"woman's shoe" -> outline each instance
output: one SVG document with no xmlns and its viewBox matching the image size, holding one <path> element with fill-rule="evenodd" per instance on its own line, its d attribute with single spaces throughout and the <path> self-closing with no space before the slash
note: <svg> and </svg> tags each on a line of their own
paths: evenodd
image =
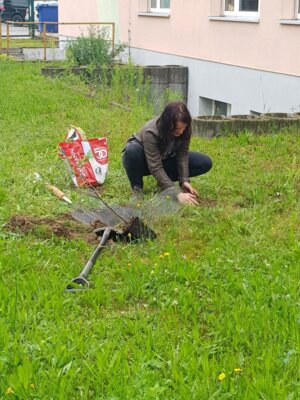
<svg viewBox="0 0 300 400">
<path fill-rule="evenodd" d="M 144 196 L 143 189 L 139 187 L 134 187 L 132 190 L 132 194 L 130 200 L 132 202 L 138 202 L 143 200 Z"/>
</svg>

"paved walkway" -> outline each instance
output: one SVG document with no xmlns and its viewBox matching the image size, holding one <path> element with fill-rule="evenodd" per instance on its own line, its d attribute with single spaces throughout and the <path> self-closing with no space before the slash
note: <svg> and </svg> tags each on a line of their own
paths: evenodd
<svg viewBox="0 0 300 400">
<path fill-rule="evenodd" d="M 29 32 L 29 27 L 27 26 L 17 26 L 10 24 L 9 27 L 9 36 L 12 38 L 28 38 L 30 37 Z M 7 34 L 7 24 L 5 23 L 1 23 L 2 31 L 2 38 L 6 38 Z M 40 35 L 40 32 L 37 30 L 35 30 L 35 36 Z"/>
<path fill-rule="evenodd" d="M 28 27 L 22 26 L 18 26 L 10 25 L 9 27 L 9 31 L 10 37 L 29 37 L 29 31 Z M 4 23 L 2 23 L 2 38 L 6 38 L 7 32 L 7 25 Z"/>
</svg>

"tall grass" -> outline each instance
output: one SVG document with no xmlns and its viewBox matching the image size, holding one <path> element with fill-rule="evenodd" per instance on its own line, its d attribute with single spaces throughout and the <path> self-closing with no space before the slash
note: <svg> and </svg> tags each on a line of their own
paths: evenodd
<svg viewBox="0 0 300 400">
<path fill-rule="evenodd" d="M 211 154 L 215 165 L 208 175 L 192 180 L 203 201 L 202 207 L 183 207 L 178 213 L 161 216 L 154 209 L 150 223 L 159 236 L 155 241 L 136 244 L 112 244 L 103 252 L 90 276 L 96 287 L 83 293 L 66 294 L 64 286 L 79 273 L 94 248 L 83 239 L 69 240 L 46 234 L 42 226 L 25 235 L 3 229 L 0 233 L 0 398 L 39 399 L 198 399 L 299 399 L 299 275 L 300 241 L 299 233 L 300 149 L 299 134 L 278 132 L 271 135 L 256 136 L 249 133 L 210 140 L 193 137 L 192 148 Z M 121 165 L 121 151 L 127 138 L 153 115 L 153 109 L 133 86 L 126 87 L 124 80 L 114 77 L 112 91 L 108 89 L 91 96 L 89 88 L 76 78 L 68 77 L 51 80 L 40 75 L 41 64 L 0 61 L 0 128 L 1 132 L 0 187 L 0 224 L 6 223 L 12 215 L 60 217 L 71 210 L 50 194 L 41 183 L 33 182 L 33 172 L 39 171 L 42 176 L 65 191 L 68 196 L 81 204 L 88 200 L 72 187 L 70 178 L 57 156 L 57 143 L 62 140 L 70 124 L 80 126 L 90 137 L 107 135 L 109 143 L 110 164 L 108 178 L 100 192 L 109 203 L 127 204 L 130 196 L 128 183 Z M 150 177 L 146 182 L 146 197 L 150 200 L 156 187 Z M 112 106 L 111 101 L 123 103 L 125 92 L 130 111 Z"/>
</svg>

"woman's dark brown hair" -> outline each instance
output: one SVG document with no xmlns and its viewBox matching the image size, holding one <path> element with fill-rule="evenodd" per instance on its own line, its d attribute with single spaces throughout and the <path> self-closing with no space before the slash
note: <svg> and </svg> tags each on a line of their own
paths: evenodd
<svg viewBox="0 0 300 400">
<path fill-rule="evenodd" d="M 187 125 L 186 128 L 180 138 L 183 141 L 189 141 L 191 136 L 191 116 L 186 106 L 183 102 L 170 102 L 164 109 L 157 122 L 157 125 L 162 149 L 165 148 L 170 140 L 174 139 L 173 133 L 176 128 L 177 122 L 181 122 Z"/>
</svg>

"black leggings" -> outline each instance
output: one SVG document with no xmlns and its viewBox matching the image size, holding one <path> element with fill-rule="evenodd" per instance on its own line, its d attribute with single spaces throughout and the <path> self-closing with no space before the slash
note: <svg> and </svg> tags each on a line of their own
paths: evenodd
<svg viewBox="0 0 300 400">
<path fill-rule="evenodd" d="M 142 145 L 134 141 L 127 143 L 126 147 L 124 151 L 122 161 L 132 188 L 136 187 L 143 188 L 143 176 L 147 176 L 151 174 L 148 168 L 143 147 Z M 208 172 L 212 167 L 212 161 L 210 157 L 202 153 L 189 151 L 189 177 L 194 177 Z M 178 176 L 176 162 L 176 157 L 164 159 L 163 162 L 163 167 L 169 178 L 173 181 L 178 181 Z"/>
</svg>

